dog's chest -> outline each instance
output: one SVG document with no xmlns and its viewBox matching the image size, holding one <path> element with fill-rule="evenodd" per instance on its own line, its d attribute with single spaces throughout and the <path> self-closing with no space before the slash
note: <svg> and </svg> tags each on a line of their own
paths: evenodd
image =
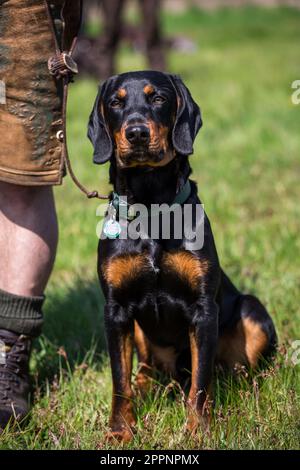
<svg viewBox="0 0 300 470">
<path fill-rule="evenodd" d="M 208 267 L 206 261 L 201 261 L 197 256 L 190 252 L 185 250 L 180 250 L 176 251 L 162 251 L 159 257 L 151 255 L 149 252 L 145 251 L 141 253 L 128 253 L 124 255 L 114 257 L 105 265 L 104 276 L 106 280 L 116 293 L 121 292 L 125 298 L 137 300 L 144 297 L 149 294 L 154 298 L 158 298 L 166 294 L 172 295 L 172 298 L 183 298 L 187 300 L 194 299 L 198 296 L 201 284 L 207 272 Z"/>
<path fill-rule="evenodd" d="M 111 258 L 104 268 L 104 276 L 111 290 L 111 295 L 117 303 L 123 307 L 128 313 L 136 319 L 150 340 L 157 344 L 176 344 L 178 348 L 181 343 L 185 345 L 190 317 L 193 311 L 191 307 L 199 297 L 201 284 L 207 271 L 207 263 L 203 261 L 190 252 L 181 249 L 176 251 L 163 251 L 151 257 L 151 250 L 124 254 Z"/>
</svg>

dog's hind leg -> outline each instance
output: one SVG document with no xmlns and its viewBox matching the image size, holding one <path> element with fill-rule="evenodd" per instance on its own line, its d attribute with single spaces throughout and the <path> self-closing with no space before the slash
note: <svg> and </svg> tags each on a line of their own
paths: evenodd
<svg viewBox="0 0 300 470">
<path fill-rule="evenodd" d="M 259 364 L 260 358 L 268 359 L 275 350 L 277 342 L 277 338 L 274 325 L 272 320 L 265 308 L 255 296 L 251 295 L 240 295 L 236 308 L 235 316 L 238 320 L 233 327 L 224 331 L 219 339 L 218 352 L 217 356 L 220 363 L 233 370 L 236 364 L 245 365 L 254 368 Z"/>
</svg>

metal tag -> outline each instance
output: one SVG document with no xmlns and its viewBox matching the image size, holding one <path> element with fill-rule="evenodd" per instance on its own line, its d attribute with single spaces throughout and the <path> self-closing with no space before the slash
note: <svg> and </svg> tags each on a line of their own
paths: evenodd
<svg viewBox="0 0 300 470">
<path fill-rule="evenodd" d="M 121 232 L 121 226 L 117 220 L 116 222 L 116 210 L 113 206 L 111 202 L 108 208 L 108 214 L 109 218 L 105 223 L 103 228 L 103 232 L 106 237 L 110 239 L 114 239 L 118 238 Z"/>
</svg>

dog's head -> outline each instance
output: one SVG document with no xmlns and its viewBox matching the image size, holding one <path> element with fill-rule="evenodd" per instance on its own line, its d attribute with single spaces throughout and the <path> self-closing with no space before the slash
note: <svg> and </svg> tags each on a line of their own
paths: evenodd
<svg viewBox="0 0 300 470">
<path fill-rule="evenodd" d="M 159 166 L 166 165 L 176 154 L 183 155 L 189 155 L 193 153 L 193 142 L 202 124 L 200 109 L 192 98 L 189 91 L 178 76 L 153 71 L 141 71 L 121 74 L 110 78 L 103 84 L 98 94 L 89 120 L 88 135 L 94 147 L 94 163 L 105 163 L 115 154 L 117 165 L 122 168 L 138 166 Z"/>
</svg>

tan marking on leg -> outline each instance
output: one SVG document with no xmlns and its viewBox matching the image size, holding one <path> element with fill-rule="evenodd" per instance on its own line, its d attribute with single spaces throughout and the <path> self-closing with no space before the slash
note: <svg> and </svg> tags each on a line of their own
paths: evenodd
<svg viewBox="0 0 300 470">
<path fill-rule="evenodd" d="M 233 331 L 227 332 L 219 339 L 218 354 L 220 361 L 225 363 L 229 368 L 234 369 L 236 364 L 249 365 L 254 368 L 257 366 L 258 361 L 268 344 L 268 338 L 266 334 L 262 329 L 260 324 L 255 322 L 251 318 L 247 317 L 238 322 Z"/>
<path fill-rule="evenodd" d="M 195 335 L 193 330 L 191 330 L 189 334 L 190 339 L 191 359 L 191 385 L 188 398 L 188 401 L 192 403 L 194 402 L 197 394 L 197 371 L 199 367 L 198 349 L 196 344 Z"/>
<path fill-rule="evenodd" d="M 202 261 L 187 251 L 179 251 L 181 252 L 169 253 L 165 254 L 163 260 L 163 265 L 168 270 L 176 272 L 183 280 L 187 281 L 193 290 L 198 288 L 200 279 L 207 273 L 208 269 L 208 261 L 204 260 Z"/>
<path fill-rule="evenodd" d="M 217 358 L 228 367 L 233 370 L 236 364 L 247 365 L 247 359 L 245 349 L 245 339 L 242 326 L 242 322 L 240 320 L 235 327 L 233 331 L 224 333 L 219 339 Z"/>
<path fill-rule="evenodd" d="M 143 254 L 128 254 L 124 255 L 121 255 L 111 259 L 104 267 L 104 276 L 109 284 L 116 288 L 120 288 L 123 284 L 125 282 L 131 281 L 143 271 L 150 269 L 150 263 L 148 258 Z"/>
<path fill-rule="evenodd" d="M 268 338 L 265 332 L 262 330 L 261 325 L 255 322 L 248 317 L 243 320 L 243 326 L 245 337 L 245 349 L 247 358 L 251 367 L 256 367 L 259 359 L 266 348 L 268 343 Z"/>
<path fill-rule="evenodd" d="M 149 344 L 147 339 L 143 331 L 137 322 L 135 320 L 134 325 L 134 336 L 136 348 L 137 348 L 139 361 L 145 363 L 149 362 L 151 356 Z"/>
<path fill-rule="evenodd" d="M 111 430 L 107 435 L 107 439 L 110 440 L 115 439 L 119 441 L 128 442 L 132 439 L 133 433 L 133 429 L 136 423 L 135 415 L 133 409 L 133 394 L 131 385 L 133 346 L 133 337 L 129 334 L 124 337 L 121 348 L 122 383 L 122 394 L 113 386 L 112 405 L 111 417 L 109 422 Z"/>
<path fill-rule="evenodd" d="M 148 391 L 151 385 L 151 379 L 153 370 L 152 365 L 151 354 L 149 342 L 144 333 L 136 321 L 134 323 L 134 335 L 135 345 L 137 350 L 138 360 L 138 371 L 136 377 L 136 384 L 141 393 L 144 394 Z"/>
<path fill-rule="evenodd" d="M 211 383 L 208 389 L 199 391 L 198 388 L 199 356 L 198 348 L 195 337 L 195 332 L 192 327 L 189 332 L 191 353 L 191 364 L 192 368 L 191 373 L 191 385 L 187 402 L 187 422 L 186 426 L 187 430 L 193 434 L 197 432 L 197 430 L 201 429 L 206 432 L 210 424 L 211 412 L 211 395 L 212 397 Z M 197 406 L 197 403 L 202 394 L 203 396 L 203 403 L 201 407 Z"/>
</svg>

